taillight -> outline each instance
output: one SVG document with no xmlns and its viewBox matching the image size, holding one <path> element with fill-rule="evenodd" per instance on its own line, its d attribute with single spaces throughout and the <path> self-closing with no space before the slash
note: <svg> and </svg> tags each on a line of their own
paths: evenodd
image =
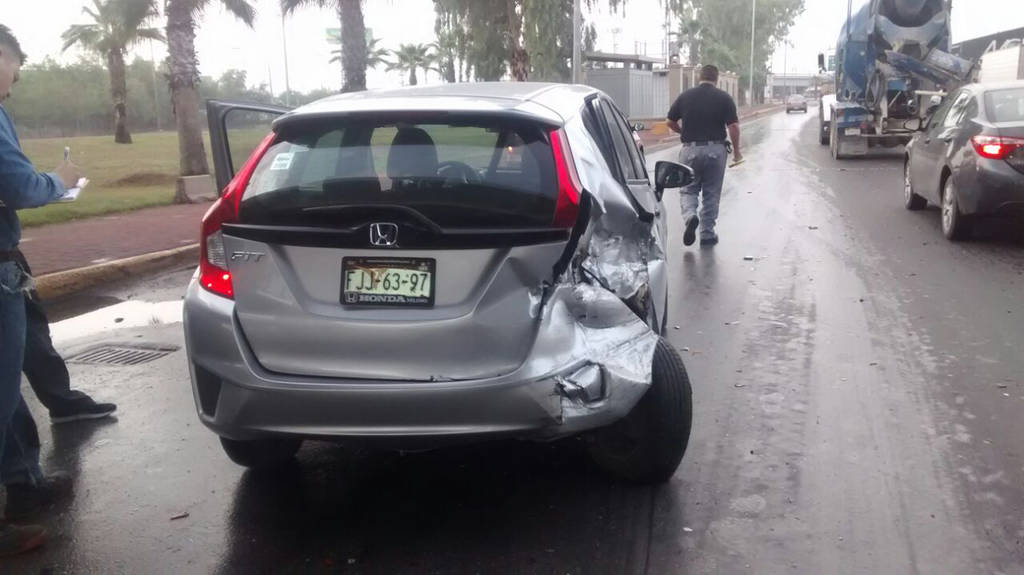
<svg viewBox="0 0 1024 575">
<path fill-rule="evenodd" d="M 555 163 L 558 185 L 558 196 L 555 213 L 552 224 L 557 228 L 571 228 L 576 222 L 579 212 L 579 206 L 582 187 L 566 134 L 561 128 L 550 132 L 550 137 Z"/>
<path fill-rule="evenodd" d="M 994 136 L 977 135 L 972 138 L 972 144 L 976 152 L 981 156 L 985 158 L 999 160 L 1005 160 L 1018 149 L 1024 148 L 1024 139 Z"/>
<path fill-rule="evenodd" d="M 226 187 L 220 199 L 218 199 L 203 217 L 201 229 L 200 283 L 205 290 L 233 300 L 234 294 L 232 278 L 228 266 L 228 258 L 225 248 L 222 231 L 223 224 L 237 221 L 241 197 L 260 160 L 274 142 L 276 135 L 272 132 L 260 144 Z"/>
</svg>

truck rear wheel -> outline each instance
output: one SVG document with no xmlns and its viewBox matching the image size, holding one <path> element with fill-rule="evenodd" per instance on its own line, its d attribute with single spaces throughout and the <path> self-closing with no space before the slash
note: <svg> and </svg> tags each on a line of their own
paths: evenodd
<svg viewBox="0 0 1024 575">
<path fill-rule="evenodd" d="M 840 141 L 840 137 L 836 123 L 833 121 L 830 125 L 830 147 L 833 159 L 838 161 L 844 159 L 844 156 L 841 154 L 839 146 Z"/>
</svg>

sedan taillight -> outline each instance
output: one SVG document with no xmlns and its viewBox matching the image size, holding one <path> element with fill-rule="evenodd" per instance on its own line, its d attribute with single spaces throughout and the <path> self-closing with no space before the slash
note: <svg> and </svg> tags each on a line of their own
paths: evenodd
<svg viewBox="0 0 1024 575">
<path fill-rule="evenodd" d="M 1010 157 L 1016 150 L 1024 148 L 1024 139 L 1006 137 L 978 135 L 972 138 L 972 144 L 976 152 L 981 156 L 985 158 L 999 160 L 1004 160 Z"/>
<path fill-rule="evenodd" d="M 226 187 L 222 195 L 204 215 L 201 226 L 200 283 L 203 288 L 213 293 L 232 300 L 234 296 L 232 277 L 228 267 L 228 258 L 225 248 L 222 231 L 223 224 L 237 221 L 241 197 L 256 167 L 266 152 L 274 142 L 276 135 L 272 132 L 260 144 Z"/>
</svg>

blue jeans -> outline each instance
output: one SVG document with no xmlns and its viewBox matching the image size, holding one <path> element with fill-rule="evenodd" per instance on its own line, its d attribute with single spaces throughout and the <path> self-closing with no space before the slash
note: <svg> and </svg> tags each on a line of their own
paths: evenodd
<svg viewBox="0 0 1024 575">
<path fill-rule="evenodd" d="M 21 394 L 21 375 L 24 356 L 26 331 L 25 288 L 28 277 L 14 262 L 0 262 L 0 450 L 0 484 L 35 483 L 42 477 L 39 461 L 40 444 L 35 422 Z"/>
<path fill-rule="evenodd" d="M 680 162 L 692 168 L 695 176 L 692 184 L 681 189 L 680 196 L 684 222 L 698 213 L 698 206 L 700 202 L 700 238 L 716 238 L 715 229 L 718 216 L 721 193 L 728 160 L 728 155 L 724 144 L 714 144 L 698 146 L 684 144 L 679 154 Z"/>
</svg>

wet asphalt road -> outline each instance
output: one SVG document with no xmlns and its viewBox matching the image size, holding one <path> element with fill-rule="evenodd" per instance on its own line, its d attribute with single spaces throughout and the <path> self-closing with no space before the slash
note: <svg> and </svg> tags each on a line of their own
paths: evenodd
<svg viewBox="0 0 1024 575">
<path fill-rule="evenodd" d="M 69 509 L 42 518 L 55 534 L 45 551 L 0 563 L 0 572 L 157 573 L 347 572 L 370 573 L 1024 573 L 1024 304 L 1024 241 L 1019 224 L 994 226 L 983 239 L 952 245 L 941 237 L 937 209 L 914 213 L 902 209 L 902 165 L 898 152 L 835 164 L 816 142 L 815 116 L 777 114 L 744 126 L 748 162 L 728 173 L 719 231 L 723 242 L 714 249 L 682 248 L 678 232 L 673 237 L 670 342 L 682 351 L 694 385 L 694 432 L 686 458 L 671 483 L 653 489 L 610 483 L 588 467 L 574 444 L 536 445 L 501 443 L 403 455 L 369 453 L 323 444 L 306 444 L 295 465 L 277 475 L 262 477 L 232 465 L 196 418 L 182 349 L 140 367 L 71 366 L 76 386 L 122 405 L 116 421 L 51 427 L 35 402 L 47 466 L 70 470 L 77 478 L 77 494 Z M 60 347 L 69 354 L 103 341 L 183 345 L 175 304 L 191 271 L 182 271 L 53 306 L 67 320 L 53 327 Z M 681 229 L 674 195 L 668 201 L 673 231 Z M 131 300 L 81 317 L 81 311 Z M 651 153 L 651 162 L 677 153 Z"/>
</svg>

